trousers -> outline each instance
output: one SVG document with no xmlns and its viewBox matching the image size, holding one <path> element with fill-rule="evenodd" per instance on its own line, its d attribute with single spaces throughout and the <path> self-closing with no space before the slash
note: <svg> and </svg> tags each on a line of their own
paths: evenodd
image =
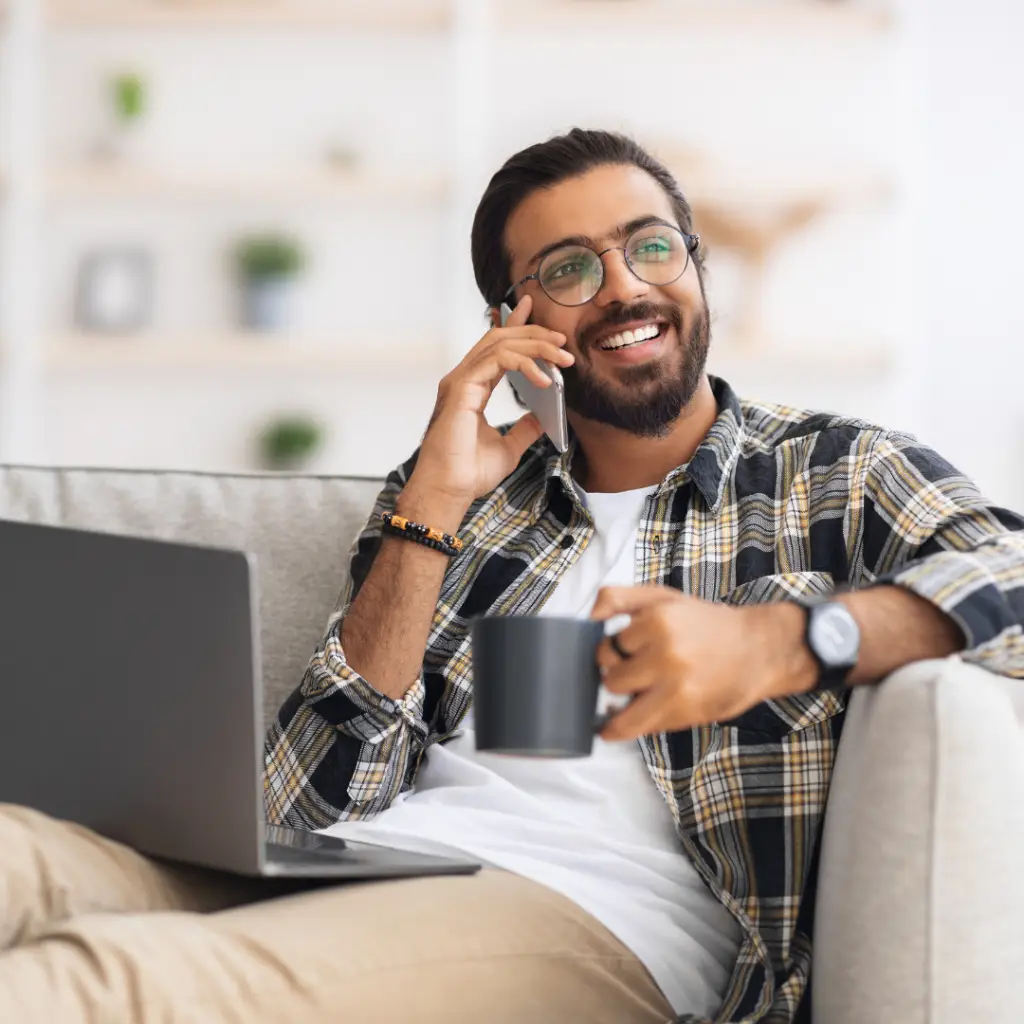
<svg viewBox="0 0 1024 1024">
<path fill-rule="evenodd" d="M 81 827 L 20 807 L 0 804 L 0 1021 L 4 1024 L 345 1024 L 405 1022 L 498 1022 L 654 1024 L 671 1020 L 674 1012 L 638 959 L 595 919 L 559 893 L 508 872 L 486 869 L 474 876 L 446 876 L 300 887 L 160 862 Z"/>
</svg>

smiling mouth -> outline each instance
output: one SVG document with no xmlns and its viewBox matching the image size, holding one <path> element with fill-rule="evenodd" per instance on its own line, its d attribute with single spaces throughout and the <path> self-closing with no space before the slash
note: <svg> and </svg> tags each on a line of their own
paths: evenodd
<svg viewBox="0 0 1024 1024">
<path fill-rule="evenodd" d="M 604 351 L 611 351 L 623 349 L 644 343 L 660 336 L 665 330 L 668 325 L 661 323 L 653 323 L 631 330 L 623 331 L 603 339 L 597 347 Z"/>
</svg>

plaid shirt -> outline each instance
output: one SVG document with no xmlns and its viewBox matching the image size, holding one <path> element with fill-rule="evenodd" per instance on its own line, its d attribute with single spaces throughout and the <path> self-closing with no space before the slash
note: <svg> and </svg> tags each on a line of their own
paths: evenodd
<svg viewBox="0 0 1024 1024">
<path fill-rule="evenodd" d="M 1001 673 L 1024 678 L 1024 519 L 988 504 L 969 480 L 916 440 L 851 418 L 739 401 L 724 382 L 712 379 L 720 415 L 689 463 L 670 472 L 646 503 L 637 538 L 637 580 L 665 584 L 709 601 L 738 604 L 808 598 L 842 586 L 900 585 L 933 602 L 955 620 L 966 636 L 964 659 Z M 499 488 L 473 504 L 461 528 L 465 549 L 451 561 L 437 603 L 420 678 L 401 701 L 386 698 L 347 665 L 339 637 L 345 612 L 369 572 L 381 542 L 380 513 L 393 507 L 415 460 L 390 474 L 367 526 L 356 542 L 342 599 L 299 687 L 285 703 L 266 740 L 265 798 L 269 821 L 310 829 L 378 814 L 414 782 L 423 753 L 457 729 L 473 698 L 468 623 L 477 614 L 536 613 L 592 538 L 594 527 L 570 475 L 572 451 L 561 457 L 541 438 Z M 651 778 L 672 811 L 682 849 L 711 890 L 742 925 L 744 939 L 717 1021 L 791 1022 L 809 983 L 816 853 L 844 710 L 843 696 L 825 692 L 764 702 L 731 721 L 645 738 L 641 744 Z"/>
</svg>

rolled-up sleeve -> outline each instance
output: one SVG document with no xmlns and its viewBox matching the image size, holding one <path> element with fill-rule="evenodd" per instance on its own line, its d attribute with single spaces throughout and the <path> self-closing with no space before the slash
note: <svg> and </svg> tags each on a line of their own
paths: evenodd
<svg viewBox="0 0 1024 1024">
<path fill-rule="evenodd" d="M 428 729 L 423 716 L 425 691 L 422 678 L 410 681 L 410 688 L 399 701 L 384 695 L 347 663 L 341 637 L 345 615 L 370 571 L 381 542 L 380 513 L 393 509 L 413 465 L 414 458 L 389 475 L 368 522 L 354 544 L 349 561 L 349 571 L 336 608 L 298 686 L 283 705 L 266 735 L 264 777 L 265 810 L 268 822 L 306 829 L 322 828 L 341 820 L 371 817 L 388 807 L 402 790 L 412 762 L 425 741 Z"/>
<path fill-rule="evenodd" d="M 864 563 L 872 583 L 902 586 L 937 606 L 960 626 L 966 641 L 962 658 L 996 673 L 1024 678 L 1024 517 L 989 503 L 970 480 L 933 451 L 905 435 L 886 434 L 878 442 L 869 461 L 864 490 Z"/>
</svg>

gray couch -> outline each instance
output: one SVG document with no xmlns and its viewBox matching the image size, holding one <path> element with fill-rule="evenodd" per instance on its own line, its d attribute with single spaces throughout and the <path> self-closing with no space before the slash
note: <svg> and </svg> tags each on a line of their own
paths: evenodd
<svg viewBox="0 0 1024 1024">
<path fill-rule="evenodd" d="M 1007 1024 L 1024 1020 L 1024 999 L 1014 988 L 1024 969 L 1024 682 L 1000 679 L 953 660 L 912 665 L 878 687 L 859 690 L 852 699 L 836 765 L 823 842 L 816 926 L 814 1017 L 816 1024 Z M 298 681 L 338 595 L 349 546 L 371 506 L 380 482 L 364 479 L 292 476 L 250 476 L 13 467 L 0 467 L 0 517 L 244 548 L 257 555 L 260 595 L 267 717 Z"/>
</svg>

